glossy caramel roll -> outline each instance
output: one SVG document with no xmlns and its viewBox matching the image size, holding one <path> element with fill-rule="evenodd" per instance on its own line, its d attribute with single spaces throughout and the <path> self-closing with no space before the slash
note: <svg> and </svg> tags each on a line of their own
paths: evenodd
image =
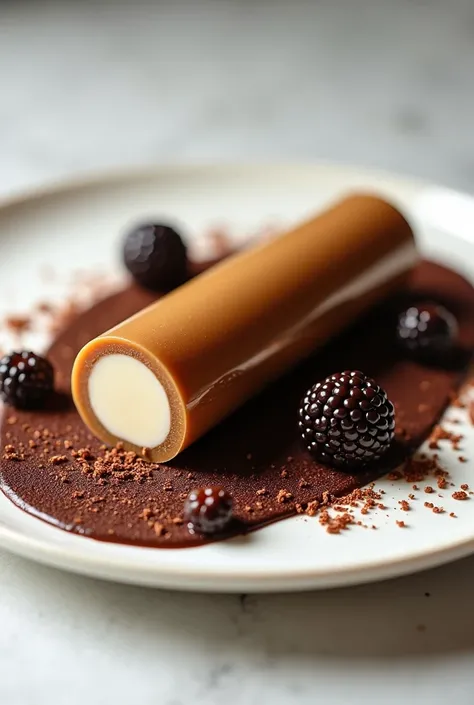
<svg viewBox="0 0 474 705">
<path fill-rule="evenodd" d="M 401 286 L 417 258 L 412 230 L 403 216 L 385 201 L 370 195 L 353 195 L 272 241 L 233 256 L 164 297 L 141 312 L 89 342 L 78 355 L 73 369 L 72 386 L 75 403 L 82 417 L 93 433 L 110 446 L 121 440 L 125 447 L 158 462 L 173 458 L 256 393 L 339 332 L 378 301 Z"/>
</svg>

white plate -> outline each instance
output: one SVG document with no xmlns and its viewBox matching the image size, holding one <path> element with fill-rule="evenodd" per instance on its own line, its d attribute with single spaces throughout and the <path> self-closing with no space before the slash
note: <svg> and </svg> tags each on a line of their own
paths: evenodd
<svg viewBox="0 0 474 705">
<path fill-rule="evenodd" d="M 474 280 L 474 203 L 469 197 L 408 180 L 333 165 L 271 166 L 173 167 L 103 178 L 69 185 L 9 201 L 0 210 L 0 291 L 4 293 L 0 313 L 22 312 L 41 298 L 59 297 L 67 288 L 71 273 L 79 268 L 117 272 L 119 259 L 118 236 L 126 225 L 151 215 L 175 217 L 195 240 L 209 225 L 229 224 L 238 238 L 269 222 L 288 224 L 313 211 L 346 189 L 368 187 L 388 195 L 416 222 L 421 248 L 432 256 L 449 263 Z M 351 529 L 338 536 L 328 535 L 314 518 L 301 517 L 285 520 L 246 537 L 191 550 L 157 550 L 102 543 L 63 532 L 16 509 L 5 497 L 0 496 L 0 542 L 3 547 L 36 560 L 75 572 L 126 582 L 188 590 L 231 591 L 278 591 L 346 585 L 386 578 L 434 566 L 474 552 L 474 500 L 459 502 L 451 498 L 452 490 L 442 492 L 444 499 L 421 494 L 408 514 L 401 511 L 397 500 L 406 499 L 409 486 L 384 479 L 376 484 L 386 490 L 384 501 L 391 510 L 375 512 L 369 519 L 379 530 Z M 473 462 L 460 463 L 448 446 L 441 451 L 443 464 L 451 471 L 456 485 L 474 482 Z M 450 410 L 447 415 L 461 420 L 457 428 L 465 435 L 462 453 L 474 461 L 474 429 L 461 410 Z M 423 501 L 432 497 L 447 510 L 439 516 L 424 508 Z M 41 265 L 54 262 L 55 275 L 40 276 Z M 394 521 L 404 519 L 409 527 L 401 530 Z M 42 343 L 41 336 L 32 335 L 32 344 Z M 455 510 L 458 519 L 448 517 Z"/>
</svg>

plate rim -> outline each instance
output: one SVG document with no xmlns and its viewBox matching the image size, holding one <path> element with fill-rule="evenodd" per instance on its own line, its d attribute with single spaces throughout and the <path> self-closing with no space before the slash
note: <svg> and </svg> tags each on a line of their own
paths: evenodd
<svg viewBox="0 0 474 705">
<path fill-rule="evenodd" d="M 320 159 L 309 161 L 270 160 L 263 161 L 251 160 L 233 161 L 165 162 L 157 164 L 147 163 L 127 166 L 109 167 L 80 171 L 73 175 L 48 179 L 43 183 L 29 185 L 0 195 L 0 210 L 16 207 L 28 202 L 42 199 L 92 186 L 99 186 L 104 183 L 119 183 L 131 180 L 140 180 L 148 178 L 169 177 L 175 172 L 181 174 L 203 171 L 272 170 L 294 169 L 305 171 L 319 170 L 350 173 L 372 179 L 376 178 L 396 184 L 401 187 L 415 190 L 423 187 L 432 186 L 471 197 L 468 192 L 420 177 L 386 169 L 342 161 Z"/>
<path fill-rule="evenodd" d="M 364 563 L 352 563 L 341 568 L 324 569 L 310 568 L 293 568 L 287 575 L 283 575 L 280 569 L 267 568 L 261 573 L 240 568 L 236 570 L 226 567 L 225 571 L 217 571 L 208 567 L 203 570 L 197 566 L 142 565 L 134 567 L 125 557 L 107 556 L 107 564 L 87 551 L 87 542 L 96 540 L 78 535 L 71 535 L 78 547 L 73 550 L 50 543 L 45 539 L 32 538 L 0 524 L 0 541 L 3 548 L 39 563 L 71 572 L 116 582 L 175 589 L 181 591 L 224 592 L 277 592 L 335 588 L 375 582 L 420 572 L 456 561 L 474 553 L 474 537 L 460 540 L 448 546 L 428 551 L 423 549 L 407 557 L 402 556 L 389 560 L 375 560 Z M 153 553 L 155 548 L 117 544 L 117 550 L 123 550 L 124 546 L 130 551 Z M 48 524 L 52 531 L 63 531 L 52 526 Z M 186 581 L 176 586 L 175 580 Z M 33 516 L 32 520 L 43 521 Z M 111 542 L 112 551 L 116 546 Z M 188 549 L 173 549 L 183 551 Z"/>
</svg>

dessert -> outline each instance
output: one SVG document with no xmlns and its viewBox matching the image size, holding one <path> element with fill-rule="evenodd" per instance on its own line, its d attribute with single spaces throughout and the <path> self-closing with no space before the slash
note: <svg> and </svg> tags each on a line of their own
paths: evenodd
<svg viewBox="0 0 474 705">
<path fill-rule="evenodd" d="M 268 384 L 315 350 L 378 301 L 402 286 L 417 258 L 412 231 L 403 216 L 389 204 L 374 196 L 358 195 L 344 199 L 314 219 L 265 244 L 236 255 L 86 344 L 74 364 L 72 383 L 73 397 L 83 419 L 97 437 L 109 445 L 122 441 L 126 449 L 139 453 L 145 448 L 144 456 L 156 462 L 170 461 Z"/>
<path fill-rule="evenodd" d="M 232 498 L 228 492 L 222 487 L 208 487 L 191 491 L 186 499 L 184 506 L 184 520 L 187 524 L 189 531 L 209 535 L 222 533 L 230 524 L 232 517 Z"/>
<path fill-rule="evenodd" d="M 372 462 L 380 459 L 383 454 L 387 452 L 393 439 L 395 426 L 394 408 L 385 391 L 372 379 L 360 371 L 347 371 L 342 373 L 334 374 L 310 388 L 304 398 L 299 411 L 299 425 L 303 439 L 309 451 L 322 462 L 330 466 L 357 470 Z"/>
<path fill-rule="evenodd" d="M 35 408 L 41 406 L 54 389 L 54 371 L 50 361 L 30 351 L 12 352 L 14 353 L 4 356 L 0 361 L 0 396 L 2 400 L 18 408 Z"/>
<path fill-rule="evenodd" d="M 398 330 L 398 337 L 401 344 L 417 358 L 430 362 L 446 362 L 455 348 L 458 331 L 457 322 L 452 313 L 442 306 L 430 303 L 410 307 L 399 315 Z"/>
<path fill-rule="evenodd" d="M 395 469 L 408 457 L 406 476 L 411 483 L 422 482 L 418 464 L 431 468 L 430 462 L 410 460 L 414 451 L 434 428 L 433 443 L 459 443 L 459 435 L 448 436 L 436 423 L 463 379 L 474 348 L 474 290 L 470 284 L 452 270 L 426 261 L 415 266 L 402 287 L 352 322 L 320 350 L 275 381 L 170 462 L 155 463 L 118 445 L 108 448 L 90 433 L 71 402 L 70 375 L 76 354 L 87 342 L 158 299 L 160 294 L 132 285 L 75 316 L 57 335 L 46 355 L 55 369 L 56 392 L 40 410 L 6 408 L 1 425 L 2 456 L 0 467 L 3 492 L 20 508 L 60 528 L 100 540 L 163 548 L 191 547 L 220 538 L 222 534 L 188 529 L 189 518 L 184 505 L 190 492 L 221 487 L 232 497 L 232 517 L 224 528 L 224 535 L 255 529 L 303 510 L 312 516 L 320 509 L 319 522 L 334 534 L 351 524 L 350 504 L 357 496 L 369 507 L 384 499 L 366 484 Z M 355 470 L 326 465 L 307 450 L 299 432 L 297 411 L 307 389 L 339 370 L 360 370 L 377 381 L 395 407 L 395 438 L 380 459 Z M 434 302 L 450 311 L 457 321 L 456 364 L 432 366 L 414 358 L 396 342 L 398 313 L 423 302 Z M 331 497 L 351 497 L 340 503 L 349 509 L 332 521 L 325 510 Z M 210 264 L 191 267 L 196 274 Z"/>
<path fill-rule="evenodd" d="M 126 234 L 123 251 L 123 259 L 126 267 L 139 284 L 154 291 L 167 292 L 180 285 L 185 281 L 187 273 L 187 263 L 186 248 L 181 237 L 176 230 L 167 225 L 150 223 L 141 225 L 132 229 Z"/>
</svg>

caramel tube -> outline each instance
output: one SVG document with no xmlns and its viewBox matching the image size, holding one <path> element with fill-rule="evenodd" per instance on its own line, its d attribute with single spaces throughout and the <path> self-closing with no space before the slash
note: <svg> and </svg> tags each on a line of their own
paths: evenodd
<svg viewBox="0 0 474 705">
<path fill-rule="evenodd" d="M 235 255 L 88 343 L 76 357 L 71 384 L 77 409 L 92 432 L 110 446 L 121 440 L 125 447 L 158 462 L 170 460 L 269 383 L 344 328 L 378 300 L 401 285 L 417 258 L 412 231 L 400 213 L 381 199 L 367 195 L 353 195 L 273 241 Z"/>
</svg>

